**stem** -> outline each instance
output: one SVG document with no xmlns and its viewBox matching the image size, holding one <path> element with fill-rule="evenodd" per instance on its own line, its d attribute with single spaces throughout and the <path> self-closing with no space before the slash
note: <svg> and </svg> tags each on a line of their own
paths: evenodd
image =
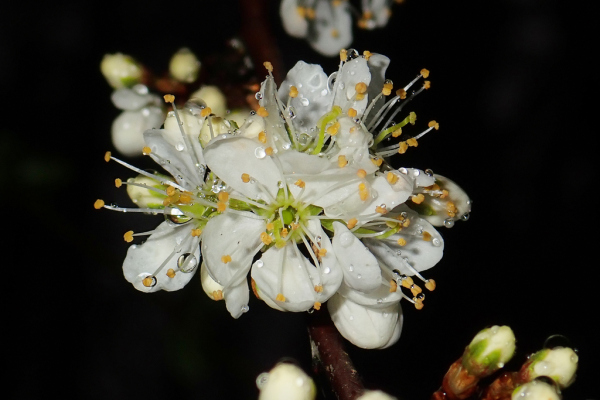
<svg viewBox="0 0 600 400">
<path fill-rule="evenodd" d="M 360 378 L 349 356 L 344 349 L 343 339 L 333 324 L 327 310 L 323 309 L 312 314 L 309 326 L 309 334 L 313 356 L 313 366 L 316 372 L 321 372 L 327 376 L 333 391 L 336 395 L 338 400 L 354 400 L 364 392 L 364 387 Z"/>
</svg>

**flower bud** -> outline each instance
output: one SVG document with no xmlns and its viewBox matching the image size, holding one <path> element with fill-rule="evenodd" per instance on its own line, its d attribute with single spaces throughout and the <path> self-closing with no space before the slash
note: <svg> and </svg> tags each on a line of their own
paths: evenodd
<svg viewBox="0 0 600 400">
<path fill-rule="evenodd" d="M 220 117 L 225 117 L 227 108 L 226 101 L 226 97 L 218 87 L 209 85 L 202 87 L 191 95 L 189 99 L 198 98 L 203 100 L 206 105 L 211 108 L 213 114 Z"/>
<path fill-rule="evenodd" d="M 531 363 L 528 367 L 530 380 L 540 376 L 546 376 L 552 379 L 563 389 L 571 385 L 575 379 L 575 374 L 578 363 L 578 355 L 570 348 L 566 347 L 557 347 L 553 349 L 544 349 L 531 356 Z"/>
<path fill-rule="evenodd" d="M 259 400 L 278 400 L 282 399 L 291 400 L 314 400 L 316 396 L 316 388 L 312 379 L 307 375 L 298 367 L 292 364 L 282 363 L 276 366 L 267 374 L 261 374 L 257 380 L 257 385 L 260 389 Z"/>
<path fill-rule="evenodd" d="M 208 270 L 204 261 L 203 261 L 201 265 L 200 276 L 201 280 L 201 284 L 204 291 L 212 300 L 222 300 L 222 292 L 224 287 L 218 283 L 209 275 Z"/>
<path fill-rule="evenodd" d="M 561 396 L 552 385 L 538 380 L 534 380 L 519 387 L 512 393 L 511 400 L 560 400 Z"/>
<path fill-rule="evenodd" d="M 387 393 L 377 390 L 373 391 L 369 391 L 369 390 L 364 392 L 361 396 L 356 399 L 359 400 L 397 400 L 397 398 L 389 395 Z"/>
<path fill-rule="evenodd" d="M 118 89 L 124 87 L 130 87 L 140 82 L 142 77 L 142 68 L 132 57 L 119 53 L 114 54 L 106 54 L 101 62 L 100 66 L 101 72 L 111 87 Z"/>
<path fill-rule="evenodd" d="M 201 64 L 195 55 L 187 48 L 183 48 L 173 55 L 170 61 L 169 70 L 173 78 L 181 82 L 188 83 L 192 83 L 197 79 Z"/>
<path fill-rule="evenodd" d="M 509 361 L 513 355 L 515 350 L 515 337 L 509 326 L 493 326 L 479 332 L 467 347 L 463 353 L 462 364 L 467 369 L 470 374 L 480 377 L 486 376 L 503 367 L 505 363 Z"/>
<path fill-rule="evenodd" d="M 127 193 L 134 204 L 141 208 L 162 208 L 164 199 L 166 196 L 146 188 L 138 186 L 136 185 L 145 185 L 151 187 L 164 190 L 165 186 L 154 180 L 143 175 L 139 175 L 135 178 L 131 178 L 126 182 L 137 184 L 135 185 L 131 184 L 127 184 Z"/>
<path fill-rule="evenodd" d="M 217 136 L 221 134 L 231 133 L 232 130 L 230 122 L 219 117 L 207 117 L 210 118 L 212 128 L 212 132 L 207 120 L 200 131 L 200 144 L 204 147 L 209 143 L 212 138 Z"/>
</svg>

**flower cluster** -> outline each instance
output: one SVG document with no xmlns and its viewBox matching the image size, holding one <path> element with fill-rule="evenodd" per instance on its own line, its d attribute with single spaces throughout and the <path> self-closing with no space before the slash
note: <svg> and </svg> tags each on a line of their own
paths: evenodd
<svg viewBox="0 0 600 400">
<path fill-rule="evenodd" d="M 178 290 L 188 283 L 199 266 L 203 288 L 213 300 L 223 300 L 234 319 L 248 311 L 250 288 L 257 297 L 276 310 L 297 312 L 318 310 L 327 302 L 331 318 L 342 335 L 360 348 L 384 348 L 398 341 L 403 320 L 399 301 L 404 299 L 422 309 L 425 295 L 418 281 L 429 290 L 435 289 L 435 282 L 419 273 L 434 266 L 442 258 L 443 239 L 433 226 L 452 226 L 456 220 L 468 218 L 470 200 L 455 183 L 428 170 L 389 167 L 383 157 L 404 152 L 424 134 L 440 126 L 434 121 L 417 136 L 401 132 L 403 127 L 416 122 L 416 114 L 410 113 L 399 123 L 392 122 L 405 103 L 430 85 L 426 80 L 418 91 L 409 89 L 430 74 L 424 69 L 413 82 L 392 94 L 393 83 L 384 78 L 389 59 L 383 55 L 342 50 L 339 70 L 327 77 L 320 66 L 297 62 L 278 89 L 272 75 L 272 65 L 264 63 L 269 73 L 256 96 L 260 107 L 240 125 L 213 116 L 210 108 L 192 101 L 177 109 L 171 94 L 164 97 L 173 107 L 162 128 L 145 131 L 143 152 L 164 168 L 170 176 L 143 171 L 107 153 L 106 161 L 113 159 L 140 175 L 116 185 L 128 184 L 128 193 L 139 208 L 120 208 L 98 200 L 95 207 L 164 215 L 165 219 L 154 231 L 141 233 L 127 232 L 124 239 L 130 243 L 137 236 L 150 236 L 143 244 L 130 246 L 123 267 L 125 278 L 141 291 Z"/>
<path fill-rule="evenodd" d="M 349 46 L 353 39 L 351 14 L 359 15 L 357 22 L 358 28 L 371 30 L 377 28 L 381 28 L 386 26 L 391 15 L 391 7 L 393 0 L 361 0 L 361 11 L 355 10 L 348 0 L 282 0 L 280 7 L 280 13 L 285 31 L 290 35 L 297 38 L 305 38 L 314 50 L 326 56 L 336 56 L 340 50 Z M 402 0 L 394 0 L 398 3 L 402 2 Z"/>
</svg>

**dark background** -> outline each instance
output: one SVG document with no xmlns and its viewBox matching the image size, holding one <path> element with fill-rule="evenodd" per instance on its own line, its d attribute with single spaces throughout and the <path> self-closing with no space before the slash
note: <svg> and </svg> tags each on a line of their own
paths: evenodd
<svg viewBox="0 0 600 400">
<path fill-rule="evenodd" d="M 127 249 L 121 234 L 130 229 L 150 228 L 160 221 L 147 217 L 95 211 L 91 205 L 98 198 L 126 204 L 124 191 L 113 188 L 114 177 L 128 178 L 128 172 L 101 159 L 110 148 L 110 125 L 118 113 L 109 100 L 111 91 L 98 70 L 104 53 L 125 52 L 156 70 L 166 69 L 170 56 L 183 45 L 190 48 L 202 59 L 220 51 L 244 21 L 236 1 L 172 3 L 154 1 L 117 3 L 94 1 L 77 4 L 54 2 L 50 6 L 24 1 L 14 3 L 0 15 L 0 87 L 3 121 L 0 127 L 0 156 L 3 178 L 2 202 L 7 221 L 3 246 L 2 361 L 9 371 L 2 398 L 27 399 L 57 394 L 67 398 L 107 399 L 138 398 L 153 399 L 256 398 L 255 377 L 285 357 L 293 357 L 308 371 L 310 359 L 306 327 L 307 315 L 276 312 L 253 297 L 249 313 L 234 321 L 221 303 L 212 302 L 203 294 L 197 278 L 177 293 L 141 294 L 122 278 L 121 265 Z M 432 89 L 411 104 L 422 124 L 433 118 L 441 123 L 441 130 L 429 134 L 394 165 L 433 170 L 460 183 L 475 202 L 470 221 L 442 231 L 446 243 L 444 259 L 427 274 L 439 283 L 421 312 L 404 303 L 405 323 L 399 343 L 384 351 L 347 348 L 368 387 L 382 389 L 402 399 L 426 399 L 439 386 L 443 374 L 478 330 L 493 324 L 510 324 L 517 337 L 518 352 L 507 368 L 514 370 L 552 334 L 563 334 L 580 353 L 578 380 L 564 394 L 566 399 L 598 399 L 593 381 L 598 375 L 598 301 L 593 293 L 598 260 L 596 173 L 596 115 L 598 75 L 589 55 L 598 49 L 589 11 L 572 3 L 537 0 L 505 0 L 496 2 L 408 0 L 397 6 L 386 29 L 372 32 L 355 31 L 354 48 L 386 54 L 393 60 L 387 75 L 399 88 L 425 67 L 431 71 Z M 285 36 L 278 17 L 278 2 L 273 1 L 267 24 L 289 70 L 298 59 L 322 64 L 329 74 L 338 62 L 313 53 L 305 42 Z"/>
</svg>

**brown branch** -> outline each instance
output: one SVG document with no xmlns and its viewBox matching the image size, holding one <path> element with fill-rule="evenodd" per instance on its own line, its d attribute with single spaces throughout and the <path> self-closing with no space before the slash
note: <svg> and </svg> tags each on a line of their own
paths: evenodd
<svg viewBox="0 0 600 400">
<path fill-rule="evenodd" d="M 317 371 L 326 375 L 334 392 L 339 400 L 354 400 L 364 392 L 364 387 L 360 378 L 350 358 L 344 349 L 343 339 L 335 327 L 326 309 L 313 313 L 309 326 L 309 334 L 313 351 L 313 365 Z"/>
</svg>

